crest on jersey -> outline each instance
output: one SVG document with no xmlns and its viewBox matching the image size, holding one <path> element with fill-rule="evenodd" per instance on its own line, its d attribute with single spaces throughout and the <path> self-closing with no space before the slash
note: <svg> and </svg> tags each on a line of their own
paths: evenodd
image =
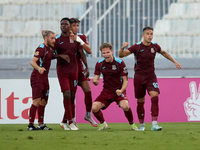
<svg viewBox="0 0 200 150">
<path fill-rule="evenodd" d="M 151 47 L 151 53 L 154 53 L 155 52 L 153 47 L 152 49 Z"/>
<path fill-rule="evenodd" d="M 116 65 L 112 65 L 112 70 L 116 70 L 116 68 L 117 70 Z"/>
<path fill-rule="evenodd" d="M 34 55 L 37 56 L 39 55 L 39 51 L 36 51 Z"/>
</svg>

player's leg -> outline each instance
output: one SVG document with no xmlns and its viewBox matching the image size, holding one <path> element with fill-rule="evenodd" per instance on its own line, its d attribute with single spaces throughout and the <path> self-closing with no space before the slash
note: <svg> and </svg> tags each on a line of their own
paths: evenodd
<svg viewBox="0 0 200 150">
<path fill-rule="evenodd" d="M 63 120 L 60 124 L 64 129 L 65 130 L 78 130 L 78 129 L 73 123 L 72 118 L 71 103 L 71 97 L 70 86 L 69 75 L 59 75 L 58 73 L 58 77 L 61 88 L 61 90 L 63 94 L 63 102 L 65 113 L 63 119 Z M 65 122 L 65 118 L 67 118 L 68 122 L 68 125 L 67 123 L 63 123 Z M 69 126 L 70 124 L 71 128 Z"/>
<path fill-rule="evenodd" d="M 151 108 L 152 122 L 152 126 L 151 130 L 158 131 L 162 130 L 162 127 L 160 126 L 158 126 L 157 120 L 159 111 L 159 107 L 158 102 L 159 101 L 158 96 L 159 95 L 158 92 L 154 91 L 150 91 L 149 94 L 151 97 Z"/>
<path fill-rule="evenodd" d="M 159 110 L 158 101 L 159 101 L 158 97 L 159 93 L 160 93 L 159 88 L 157 81 L 156 75 L 152 75 L 149 79 L 149 83 L 147 85 L 147 90 L 151 98 L 151 108 L 152 122 L 152 126 L 151 130 L 159 131 L 162 130 L 162 127 L 158 126 L 157 121 Z"/>
<path fill-rule="evenodd" d="M 78 131 L 78 127 L 76 123 L 75 116 L 75 94 L 77 89 L 77 85 L 78 81 L 77 82 L 78 78 L 78 73 L 74 73 L 76 74 L 70 74 L 69 79 L 70 90 L 71 94 L 70 98 L 71 102 L 71 109 L 72 119 L 72 123 L 71 125 L 68 119 L 68 125 L 70 128 L 74 128 L 74 125 Z"/>
<path fill-rule="evenodd" d="M 48 93 L 49 93 L 46 89 L 44 93 L 45 93 L 45 98 L 44 98 L 39 102 L 38 113 L 38 124 L 37 129 L 40 130 L 52 130 L 52 128 L 47 127 L 45 123 L 44 125 L 44 117 L 45 107 L 47 103 L 48 99 Z"/>
<path fill-rule="evenodd" d="M 144 131 L 145 129 L 144 119 L 145 115 L 145 111 L 144 107 L 145 97 L 141 98 L 138 98 L 137 101 L 137 113 L 140 125 L 139 131 Z"/>
<path fill-rule="evenodd" d="M 81 81 L 80 85 L 85 95 L 85 100 L 86 114 L 84 118 L 86 121 L 90 122 L 92 126 L 96 127 L 98 126 L 96 122 L 94 120 L 91 115 L 92 103 L 91 89 L 90 84 L 88 80 L 86 80 L 82 82 Z"/>
<path fill-rule="evenodd" d="M 129 107 L 128 100 L 122 100 L 119 102 L 119 106 L 124 110 L 124 113 L 127 119 L 128 120 L 132 130 L 138 130 L 138 129 L 133 120 L 133 117 L 131 108 Z"/>
<path fill-rule="evenodd" d="M 29 124 L 27 128 L 27 130 L 36 130 L 38 129 L 34 126 L 34 122 L 36 114 L 37 108 L 38 110 L 39 103 L 41 100 L 41 98 L 37 98 L 33 99 L 33 102 L 30 108 L 29 113 Z"/>
<path fill-rule="evenodd" d="M 103 112 L 102 114 L 101 108 L 105 107 L 105 106 L 102 102 L 98 101 L 95 101 L 92 105 L 92 111 L 94 115 L 100 123 L 99 129 L 96 131 L 104 130 L 108 127 L 107 122 L 106 124 L 105 120 L 103 116 Z"/>
<path fill-rule="evenodd" d="M 144 105 L 146 90 L 146 86 L 143 85 L 144 78 L 145 77 L 139 74 L 135 74 L 134 77 L 134 85 L 135 97 L 137 100 L 137 113 L 140 124 L 139 132 L 140 131 L 144 131 L 145 129 L 144 119 L 145 115 Z"/>
</svg>

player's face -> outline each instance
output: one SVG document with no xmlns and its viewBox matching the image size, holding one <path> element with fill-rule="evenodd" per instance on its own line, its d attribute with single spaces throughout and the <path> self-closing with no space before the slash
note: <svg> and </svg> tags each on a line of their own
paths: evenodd
<svg viewBox="0 0 200 150">
<path fill-rule="evenodd" d="M 113 55 L 112 57 L 113 53 L 113 52 L 114 51 L 109 48 L 103 48 L 101 52 L 102 52 L 102 56 L 104 57 L 106 62 L 112 62 L 113 60 Z"/>
<path fill-rule="evenodd" d="M 79 27 L 79 23 L 72 23 L 70 27 L 71 27 L 72 32 L 76 35 L 78 33 Z"/>
<path fill-rule="evenodd" d="M 64 33 L 68 33 L 70 29 L 70 24 L 68 20 L 62 20 L 61 23 L 60 27 L 63 34 Z"/>
<path fill-rule="evenodd" d="M 55 34 L 50 33 L 47 37 L 47 44 L 48 46 L 53 48 L 55 43 L 55 38 L 56 38 Z"/>
<path fill-rule="evenodd" d="M 149 43 L 152 41 L 153 37 L 153 31 L 151 30 L 146 30 L 145 32 L 144 30 L 143 36 L 142 34 L 144 42 Z"/>
</svg>

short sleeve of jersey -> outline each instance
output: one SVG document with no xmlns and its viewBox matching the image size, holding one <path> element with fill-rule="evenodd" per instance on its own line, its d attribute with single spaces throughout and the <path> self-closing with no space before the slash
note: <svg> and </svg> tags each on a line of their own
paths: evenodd
<svg viewBox="0 0 200 150">
<path fill-rule="evenodd" d="M 120 65 L 120 68 L 121 76 L 127 76 L 128 75 L 128 71 L 126 66 L 123 60 Z"/>
<path fill-rule="evenodd" d="M 138 49 L 138 46 L 135 44 L 128 48 L 128 50 L 132 53 L 136 53 Z"/>
<path fill-rule="evenodd" d="M 102 63 L 97 62 L 95 68 L 94 74 L 96 75 L 100 75 L 100 64 Z"/>
<path fill-rule="evenodd" d="M 39 58 L 44 56 L 44 48 L 38 47 L 35 52 L 34 57 Z"/>
<path fill-rule="evenodd" d="M 87 44 L 89 44 L 87 37 L 83 34 L 83 35 L 79 37 Z"/>
<path fill-rule="evenodd" d="M 160 52 L 161 51 L 161 47 L 157 44 L 155 44 L 156 50 L 156 52 Z"/>
</svg>

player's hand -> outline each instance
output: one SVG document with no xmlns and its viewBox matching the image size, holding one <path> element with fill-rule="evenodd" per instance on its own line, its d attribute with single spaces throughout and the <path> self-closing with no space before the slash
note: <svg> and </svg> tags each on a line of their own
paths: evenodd
<svg viewBox="0 0 200 150">
<path fill-rule="evenodd" d="M 38 71 L 41 75 L 42 74 L 45 73 L 43 72 L 47 70 L 43 67 L 40 67 Z"/>
<path fill-rule="evenodd" d="M 119 97 L 122 93 L 122 91 L 118 89 L 117 88 L 116 93 Z"/>
<path fill-rule="evenodd" d="M 177 69 L 181 69 L 181 64 L 180 64 L 177 62 L 175 62 L 175 65 Z"/>
<path fill-rule="evenodd" d="M 87 68 L 86 67 L 84 71 L 84 75 L 87 79 L 89 76 L 89 69 Z"/>
<path fill-rule="evenodd" d="M 129 45 L 128 42 L 124 42 L 122 47 L 123 49 L 127 47 Z"/>
<path fill-rule="evenodd" d="M 60 57 L 65 60 L 69 63 L 70 63 L 70 59 L 68 55 L 61 54 Z"/>
<path fill-rule="evenodd" d="M 70 35 L 70 40 L 75 41 L 76 41 L 77 37 L 77 35 L 71 34 Z"/>
</svg>

